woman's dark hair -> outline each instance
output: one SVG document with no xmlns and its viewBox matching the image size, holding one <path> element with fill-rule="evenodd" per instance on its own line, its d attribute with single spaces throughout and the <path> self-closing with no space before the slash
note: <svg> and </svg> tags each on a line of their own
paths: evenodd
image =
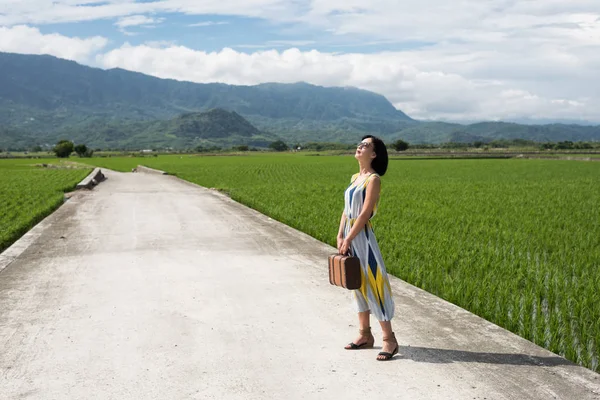
<svg viewBox="0 0 600 400">
<path fill-rule="evenodd" d="M 371 166 L 375 171 L 378 175 L 382 176 L 386 173 L 388 165 L 388 156 L 387 149 L 384 143 L 380 138 L 370 135 L 365 135 L 362 140 L 369 138 L 371 138 L 374 146 L 374 150 L 376 157 L 371 161 Z"/>
</svg>

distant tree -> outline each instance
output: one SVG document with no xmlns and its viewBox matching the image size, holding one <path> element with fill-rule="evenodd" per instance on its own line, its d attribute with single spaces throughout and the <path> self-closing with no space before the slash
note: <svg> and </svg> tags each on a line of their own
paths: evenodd
<svg viewBox="0 0 600 400">
<path fill-rule="evenodd" d="M 53 149 L 53 150 L 57 157 L 62 158 L 68 158 L 70 155 L 74 150 L 74 146 L 73 142 L 66 140 L 62 140 L 57 143 Z"/>
<path fill-rule="evenodd" d="M 522 139 L 520 138 L 516 138 L 512 140 L 511 144 L 517 147 L 534 146 L 535 146 L 536 143 L 534 141 L 530 140 Z"/>
<path fill-rule="evenodd" d="M 501 139 L 497 139 L 492 141 L 488 144 L 493 148 L 504 148 L 508 147 L 507 143 L 505 140 Z"/>
<path fill-rule="evenodd" d="M 42 152 L 43 150 L 41 146 L 37 145 L 36 145 L 31 148 L 32 153 L 33 152 Z"/>
<path fill-rule="evenodd" d="M 274 150 L 277 151 L 285 151 L 289 149 L 288 145 L 284 142 L 282 140 L 278 140 L 274 142 L 272 142 L 269 146 L 269 148 Z"/>
<path fill-rule="evenodd" d="M 410 144 L 402 140 L 398 140 L 392 144 L 392 147 L 397 151 L 404 151 L 408 149 Z"/>
<path fill-rule="evenodd" d="M 560 141 L 562 142 L 558 142 L 555 147 L 557 149 L 573 149 L 574 147 L 574 143 L 571 141 Z"/>
<path fill-rule="evenodd" d="M 88 148 L 85 144 L 79 144 L 75 146 L 74 145 L 74 150 L 78 155 L 80 157 L 90 157 L 92 156 L 94 151 L 93 150 Z"/>
<path fill-rule="evenodd" d="M 221 148 L 217 146 L 213 146 L 205 147 L 201 145 L 197 145 L 199 146 L 196 146 L 195 151 L 199 153 L 210 152 L 217 152 L 221 150 Z"/>
<path fill-rule="evenodd" d="M 593 149 L 593 147 L 590 143 L 586 142 L 576 142 L 574 146 L 575 149 Z"/>
<path fill-rule="evenodd" d="M 355 144 L 342 143 L 330 142 L 307 142 L 300 146 L 302 150 L 314 150 L 318 151 L 325 150 L 355 150 L 356 146 Z"/>
<path fill-rule="evenodd" d="M 239 145 L 241 146 L 237 146 L 233 147 L 233 150 L 236 151 L 240 151 L 242 152 L 249 151 L 249 146 L 247 145 Z"/>
</svg>

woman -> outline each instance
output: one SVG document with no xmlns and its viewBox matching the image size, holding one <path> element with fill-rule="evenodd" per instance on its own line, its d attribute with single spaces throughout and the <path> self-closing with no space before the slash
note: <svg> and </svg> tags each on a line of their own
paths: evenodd
<svg viewBox="0 0 600 400">
<path fill-rule="evenodd" d="M 383 332 L 383 348 L 376 359 L 382 361 L 391 359 L 398 351 L 398 344 L 390 323 L 394 313 L 394 303 L 388 278 L 379 248 L 369 220 L 376 214 L 380 191 L 380 177 L 387 171 L 388 159 L 387 150 L 381 139 L 367 134 L 358 145 L 355 155 L 360 167 L 360 172 L 352 176 L 350 185 L 345 192 L 345 208 L 341 218 L 337 242 L 339 254 L 351 254 L 359 258 L 361 265 L 362 284 L 361 288 L 353 291 L 358 312 L 359 328 L 359 336 L 344 348 L 351 350 L 374 347 L 374 340 L 370 326 L 370 313 L 372 312 L 379 321 Z"/>
</svg>

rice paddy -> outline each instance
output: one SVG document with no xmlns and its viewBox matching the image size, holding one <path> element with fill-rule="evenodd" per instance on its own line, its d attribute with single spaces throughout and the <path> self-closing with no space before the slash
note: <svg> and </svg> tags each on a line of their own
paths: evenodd
<svg viewBox="0 0 600 400">
<path fill-rule="evenodd" d="M 64 193 L 71 190 L 90 172 L 92 168 L 47 168 L 34 165 L 43 163 L 56 162 L 56 160 L 47 160 L 7 159 L 0 161 L 0 252 L 4 250 L 41 220 L 52 212 L 63 203 Z"/>
</svg>

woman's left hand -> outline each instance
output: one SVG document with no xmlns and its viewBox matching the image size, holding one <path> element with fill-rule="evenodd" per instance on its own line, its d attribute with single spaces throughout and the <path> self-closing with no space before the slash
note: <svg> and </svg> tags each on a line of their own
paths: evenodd
<svg viewBox="0 0 600 400">
<path fill-rule="evenodd" d="M 351 245 L 351 241 L 347 239 L 344 239 L 341 246 L 339 250 L 340 254 L 344 255 L 348 254 Z"/>
</svg>

